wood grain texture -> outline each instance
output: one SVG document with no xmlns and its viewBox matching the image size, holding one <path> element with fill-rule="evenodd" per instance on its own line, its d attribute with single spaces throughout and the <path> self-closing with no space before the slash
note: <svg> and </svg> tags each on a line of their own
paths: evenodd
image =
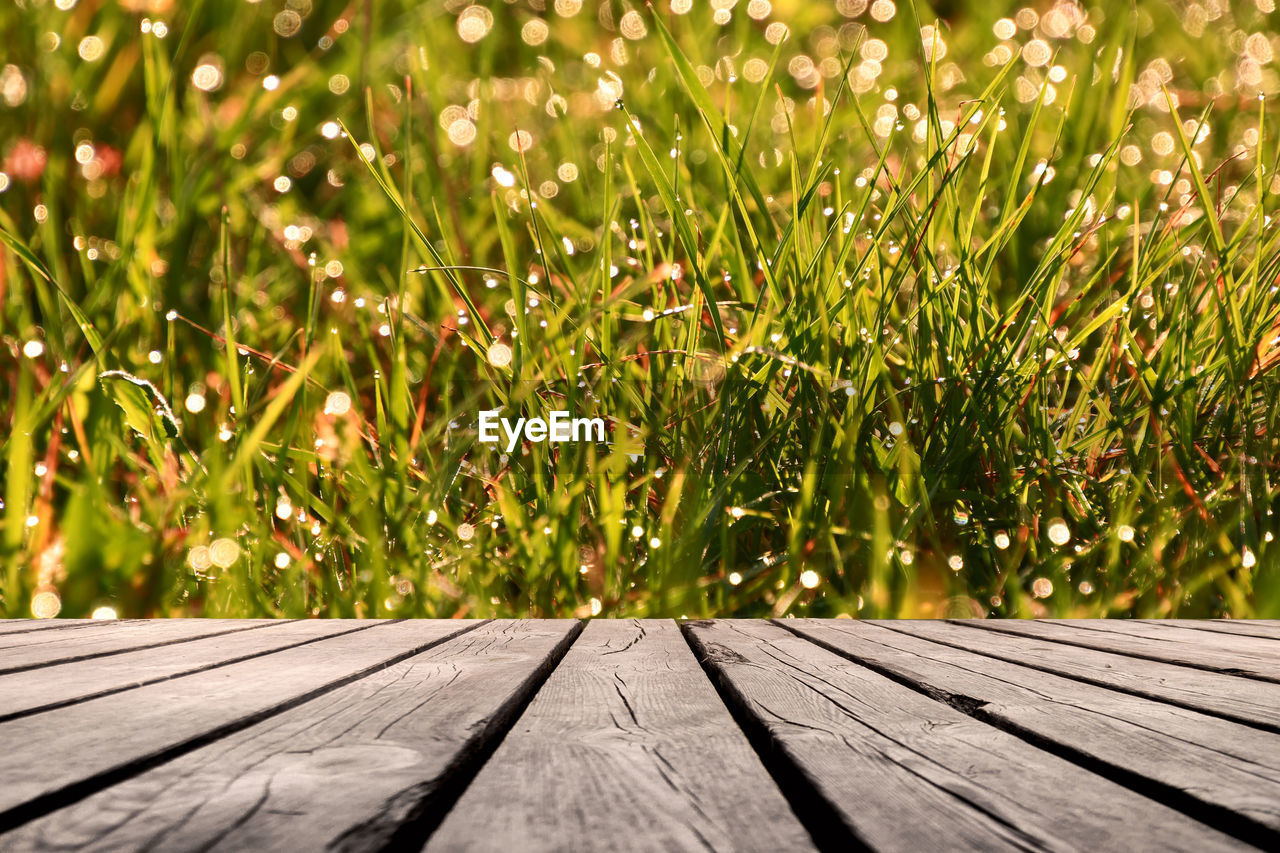
<svg viewBox="0 0 1280 853">
<path fill-rule="evenodd" d="M 426 846 L 431 851 L 478 850 L 795 850 L 810 849 L 811 841 L 724 706 L 674 622 L 667 620 L 594 620 L 590 624 Z"/>
<path fill-rule="evenodd" d="M 1245 843 L 1280 850 L 1280 635 L 1277 622 L 853 622 L 841 620 L 716 621 L 678 626 L 670 621 L 592 621 L 579 638 L 577 621 L 26 621 L 0 622 L 0 850 L 371 850 L 748 849 L 1224 849 Z"/>
<path fill-rule="evenodd" d="M 1054 624 L 1062 624 L 1087 630 L 1147 639 L 1178 646 L 1185 644 L 1198 644 L 1240 655 L 1259 656 L 1275 664 L 1280 664 L 1280 650 L 1265 638 L 1251 636 L 1240 632 L 1205 631 L 1204 626 L 1212 623 L 1196 621 L 1193 627 L 1179 621 L 1171 620 L 1076 619 L 1072 620 L 1052 620 Z"/>
<path fill-rule="evenodd" d="M 100 621 L 95 624 L 72 629 L 0 635 L 0 675 L 39 667 L 111 655 L 133 650 L 187 642 L 203 637 L 263 629 L 279 624 L 279 620 L 200 619 L 180 620 L 156 620 Z"/>
<path fill-rule="evenodd" d="M 281 621 L 261 630 L 235 632 L 202 637 L 175 647 L 169 644 L 102 657 L 57 664 L 0 675 L 0 722 L 19 716 L 44 711 L 108 694 L 227 664 L 367 627 L 369 623 L 362 620 L 318 620 Z"/>
<path fill-rule="evenodd" d="M 397 830 L 432 808 L 434 796 L 467 783 L 457 774 L 471 756 L 522 708 L 532 689 L 568 645 L 579 626 L 571 621 L 532 620 L 488 623 L 124 781 L 0 837 L 0 848 L 10 853 L 61 848 L 89 850 L 381 850 Z"/>
<path fill-rule="evenodd" d="M 1176 626 L 1197 630 L 1211 631 L 1267 639 L 1280 640 L 1280 621 L 1272 620 L 1224 619 L 1214 620 L 1187 620 L 1178 622 Z M 1154 624 L 1162 624 L 1161 620 L 1139 620 L 1145 623 Z"/>
<path fill-rule="evenodd" d="M 1280 685 L 1186 667 L 1026 637 L 979 630 L 967 622 L 952 623 L 926 620 L 884 620 L 871 623 L 885 628 L 1017 664 L 1245 723 L 1280 733 Z"/>
<path fill-rule="evenodd" d="M 876 850 L 1054 850 L 1089 849 L 1164 850 L 1172 848 L 1237 849 L 1238 842 L 1176 812 L 822 648 L 774 625 L 754 620 L 720 620 L 689 625 L 692 642 L 724 682 L 728 693 L 767 734 L 770 749 L 790 764 L 816 796 L 823 797 L 851 837 L 836 846 L 846 849 L 859 843 Z"/>
<path fill-rule="evenodd" d="M 33 619 L 6 619 L 0 621 L 0 634 L 21 633 L 28 633 L 34 631 L 46 630 L 82 626 L 103 623 L 99 620 L 83 619 L 82 620 L 64 619 L 37 620 Z"/>
<path fill-rule="evenodd" d="M 934 643 L 871 624 L 847 621 L 785 620 L 785 627 L 987 722 L 997 725 L 1118 780 L 1220 829 L 1252 843 L 1273 847 L 1280 844 L 1280 736 L 1203 714 L 1121 693 Z"/>
<path fill-rule="evenodd" d="M 0 826 L 6 829 L 82 797 L 147 767 L 225 735 L 419 652 L 474 625 L 456 620 L 380 622 L 355 632 L 69 706 L 0 723 Z"/>
<path fill-rule="evenodd" d="M 1115 620 L 968 620 L 974 627 L 1057 642 L 1130 656 L 1178 664 L 1226 674 L 1276 682 L 1280 682 L 1280 645 L 1265 640 L 1164 625 L 1142 625 Z"/>
</svg>

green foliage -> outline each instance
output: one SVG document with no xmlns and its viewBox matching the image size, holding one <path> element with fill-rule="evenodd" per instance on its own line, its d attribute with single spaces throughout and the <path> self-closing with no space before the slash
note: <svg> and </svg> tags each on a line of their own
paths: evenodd
<svg viewBox="0 0 1280 853">
<path fill-rule="evenodd" d="M 1280 549 L 1274 544 L 1280 315 L 1275 118 L 1274 21 L 1245 3 L 1210 20 L 1203 8 L 1153 2 L 998 9 L 996 4 L 760 1 L 678 13 L 617 2 L 371 3 L 134 0 L 117 4 L 20 1 L 0 11 L 9 51 L 0 76 L 0 381 L 3 399 L 0 613 L 297 616 L 688 615 L 1095 615 L 1280 617 Z M 476 439 L 477 412 L 494 407 L 530 418 L 559 408 L 608 419 L 608 444 L 526 444 L 509 457 Z"/>
</svg>

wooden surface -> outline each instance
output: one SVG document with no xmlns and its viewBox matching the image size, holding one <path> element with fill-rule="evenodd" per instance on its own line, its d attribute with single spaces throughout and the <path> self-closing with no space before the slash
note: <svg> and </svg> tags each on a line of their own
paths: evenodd
<svg viewBox="0 0 1280 853">
<path fill-rule="evenodd" d="M 601 620 L 389 621 L 60 621 L 0 621 L 0 851 L 93 850 L 951 850 L 1173 850 L 1280 849 L 1280 622 L 855 622 L 847 620 Z"/>
</svg>

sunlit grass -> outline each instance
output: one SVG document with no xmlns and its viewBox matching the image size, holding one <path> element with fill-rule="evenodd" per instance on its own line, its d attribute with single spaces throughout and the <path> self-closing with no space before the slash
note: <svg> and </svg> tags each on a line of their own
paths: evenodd
<svg viewBox="0 0 1280 853">
<path fill-rule="evenodd" d="M 461 616 L 520 615 L 1005 615 L 1280 616 L 1275 476 L 1280 318 L 1277 183 L 1275 28 L 1266 10 L 1056 5 L 813 3 L 512 4 L 170 3 L 25 3 L 0 11 L 9 46 L 0 81 L 0 256 L 4 614 Z M 611 425 L 609 444 L 528 444 L 510 456 L 475 439 L 478 410 L 602 414 Z"/>
</svg>

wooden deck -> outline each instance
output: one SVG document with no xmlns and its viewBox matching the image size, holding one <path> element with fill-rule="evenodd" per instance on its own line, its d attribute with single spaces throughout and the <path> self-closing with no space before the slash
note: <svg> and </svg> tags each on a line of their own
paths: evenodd
<svg viewBox="0 0 1280 853">
<path fill-rule="evenodd" d="M 846 620 L 720 621 L 298 621 L 160 620 L 156 621 L 0 621 L 0 851 L 55 850 L 566 850 L 897 850 L 1003 849 L 1161 850 L 1280 849 L 1280 622 L 854 622 Z"/>
</svg>

